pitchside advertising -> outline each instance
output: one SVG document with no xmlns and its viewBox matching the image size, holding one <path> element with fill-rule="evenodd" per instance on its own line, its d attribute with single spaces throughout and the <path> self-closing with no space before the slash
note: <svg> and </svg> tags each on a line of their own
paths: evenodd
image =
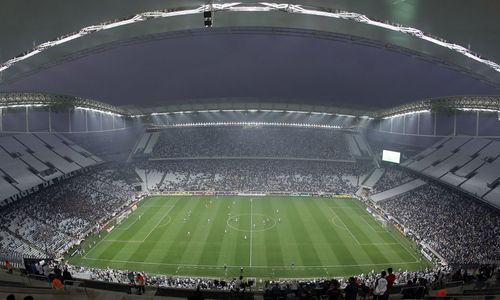
<svg viewBox="0 0 500 300">
<path fill-rule="evenodd" d="M 400 162 L 400 152 L 393 151 L 387 150 L 383 150 L 382 156 L 382 160 L 385 161 L 399 164 Z"/>
</svg>

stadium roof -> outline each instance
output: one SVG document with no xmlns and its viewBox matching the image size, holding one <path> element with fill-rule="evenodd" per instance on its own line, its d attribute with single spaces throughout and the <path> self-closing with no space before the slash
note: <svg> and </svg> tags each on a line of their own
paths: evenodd
<svg viewBox="0 0 500 300">
<path fill-rule="evenodd" d="M 278 102 L 279 99 L 274 99 L 275 102 L 258 102 L 259 99 L 249 98 L 238 99 L 239 101 L 227 98 L 211 99 L 210 103 L 155 106 L 154 107 L 131 105 L 119 107 L 86 98 L 63 95 L 40 93 L 0 93 L 0 108 L 37 107 L 45 107 L 49 106 L 64 110 L 76 108 L 114 115 L 129 117 L 141 117 L 150 115 L 201 112 L 238 111 L 263 111 L 322 114 L 355 117 L 378 118 L 388 118 L 417 113 L 444 110 L 444 111 L 455 110 L 500 112 L 500 96 L 456 96 L 426 99 L 386 109 L 376 110 L 370 110 L 354 109 L 347 107 L 299 104 Z"/>
<path fill-rule="evenodd" d="M 499 94 L 500 70 L 497 65 L 500 61 L 500 4 L 496 1 L 468 1 L 446 0 L 438 2 L 427 0 L 390 0 L 373 2 L 369 0 L 321 1 L 276 1 L 272 3 L 214 1 L 210 8 L 204 1 L 53 1 L 34 2 L 11 0 L 0 3 L 0 61 L 4 63 L 15 56 L 28 58 L 14 63 L 0 73 L 0 90 L 62 93 L 97 99 L 117 105 L 144 103 L 158 105 L 186 103 L 186 99 L 200 100 L 224 97 L 246 97 L 302 99 L 300 104 L 339 106 L 348 105 L 367 108 L 386 108 L 425 98 L 461 94 Z M 202 11 L 213 9 L 213 28 L 204 28 Z M 74 39 L 68 38 L 82 32 L 86 33 Z M 47 41 L 51 41 L 56 46 L 48 47 Z"/>
</svg>

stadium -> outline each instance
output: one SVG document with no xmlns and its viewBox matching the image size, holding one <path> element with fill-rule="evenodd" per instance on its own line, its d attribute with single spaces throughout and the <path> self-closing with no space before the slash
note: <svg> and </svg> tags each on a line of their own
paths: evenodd
<svg viewBox="0 0 500 300">
<path fill-rule="evenodd" d="M 445 0 L 439 6 L 429 1 L 324 1 L 268 2 L 184 1 L 151 1 L 45 2 L 7 1 L 0 4 L 0 149 L 0 297 L 8 299 L 137 299 L 139 293 L 154 299 L 367 299 L 454 297 L 458 299 L 491 299 L 500 295 L 500 102 L 500 5 L 490 1 L 468 2 Z"/>
</svg>

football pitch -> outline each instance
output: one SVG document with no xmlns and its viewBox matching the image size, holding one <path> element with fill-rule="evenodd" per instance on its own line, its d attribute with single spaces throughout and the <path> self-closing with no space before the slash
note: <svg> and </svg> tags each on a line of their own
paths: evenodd
<svg viewBox="0 0 500 300">
<path fill-rule="evenodd" d="M 381 270 L 391 266 L 396 270 L 417 270 L 429 265 L 423 260 L 413 244 L 393 228 L 385 228 L 367 212 L 363 203 L 349 198 L 289 197 L 179 196 L 153 196 L 145 199 L 138 204 L 138 208 L 109 233 L 105 231 L 99 236 L 90 237 L 81 245 L 85 252 L 69 258 L 71 264 L 103 268 L 108 267 L 146 272 L 152 274 L 185 275 L 216 278 L 231 278 L 239 275 L 241 266 L 245 277 L 268 278 L 315 278 L 353 275 Z"/>
</svg>

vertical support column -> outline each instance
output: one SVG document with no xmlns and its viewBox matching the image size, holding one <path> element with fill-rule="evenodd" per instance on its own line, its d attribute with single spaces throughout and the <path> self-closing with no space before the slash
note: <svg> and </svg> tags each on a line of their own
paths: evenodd
<svg viewBox="0 0 500 300">
<path fill-rule="evenodd" d="M 418 113 L 417 116 L 417 135 L 420 135 L 420 117 L 421 113 Z"/>
<path fill-rule="evenodd" d="M 407 133 L 406 132 L 406 115 L 403 115 L 403 134 Z"/>
<path fill-rule="evenodd" d="M 52 133 L 52 129 L 51 114 L 51 107 L 49 104 L 48 109 L 48 129 L 49 133 Z"/>
<path fill-rule="evenodd" d="M 379 122 L 379 131 L 382 131 L 382 125 L 383 119 L 380 119 Z"/>
<path fill-rule="evenodd" d="M 393 130 L 393 119 L 395 118 L 391 117 L 390 120 L 390 131 L 392 134 Z"/>
<path fill-rule="evenodd" d="M 115 129 L 115 117 L 116 116 L 112 115 L 112 129 Z"/>
<path fill-rule="evenodd" d="M 0 108 L 0 132 L 3 132 L 3 108 Z"/>
<path fill-rule="evenodd" d="M 84 111 L 85 113 L 85 127 L 87 133 L 88 131 L 88 110 L 85 109 Z"/>
<path fill-rule="evenodd" d="M 438 113 L 434 112 L 434 128 L 433 133 L 435 137 L 436 135 L 436 128 L 437 124 L 436 126 L 437 120 L 437 114 Z"/>
<path fill-rule="evenodd" d="M 476 114 L 476 131 L 475 136 L 478 136 L 479 134 L 479 111 L 477 111 Z"/>
<path fill-rule="evenodd" d="M 68 109 L 68 132 L 70 133 L 72 132 L 71 119 L 71 109 Z"/>
<path fill-rule="evenodd" d="M 27 134 L 29 131 L 29 118 L 28 120 L 29 114 L 29 109 L 27 105 L 25 108 L 25 127 Z"/>
<path fill-rule="evenodd" d="M 454 113 L 454 123 L 453 132 L 453 136 L 456 136 L 456 132 L 457 116 L 457 111 L 455 108 Z"/>
<path fill-rule="evenodd" d="M 100 113 L 100 130 L 103 131 L 103 113 Z"/>
</svg>

